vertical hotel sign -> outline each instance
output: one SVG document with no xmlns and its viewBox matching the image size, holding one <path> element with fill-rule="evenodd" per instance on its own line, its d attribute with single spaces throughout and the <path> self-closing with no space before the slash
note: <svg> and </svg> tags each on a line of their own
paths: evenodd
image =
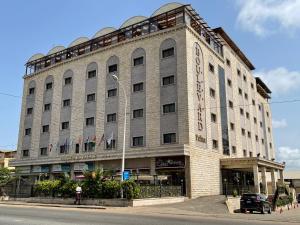
<svg viewBox="0 0 300 225">
<path fill-rule="evenodd" d="M 205 94 L 204 71 L 204 63 L 203 54 L 200 46 L 196 41 L 193 46 L 193 76 L 194 84 L 193 82 L 194 88 L 193 86 L 194 92 L 194 110 L 193 108 L 195 115 L 195 137 L 196 143 L 199 147 L 206 148 L 207 146 L 206 144 L 207 140 L 205 114 Z"/>
</svg>

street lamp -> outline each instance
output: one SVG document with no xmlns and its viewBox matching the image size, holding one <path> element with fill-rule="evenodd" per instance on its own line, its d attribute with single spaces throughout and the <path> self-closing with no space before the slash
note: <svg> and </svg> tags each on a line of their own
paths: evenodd
<svg viewBox="0 0 300 225">
<path fill-rule="evenodd" d="M 124 122 L 123 139 L 123 145 L 122 158 L 121 181 L 123 181 L 123 176 L 125 164 L 125 149 L 126 143 L 125 145 L 126 139 L 126 117 L 127 101 L 127 96 L 123 85 L 119 80 L 118 75 L 117 77 L 114 73 L 112 76 L 113 80 L 118 83 L 122 90 L 125 98 L 124 116 Z M 123 199 L 123 192 L 121 192 L 121 196 Z"/>
</svg>

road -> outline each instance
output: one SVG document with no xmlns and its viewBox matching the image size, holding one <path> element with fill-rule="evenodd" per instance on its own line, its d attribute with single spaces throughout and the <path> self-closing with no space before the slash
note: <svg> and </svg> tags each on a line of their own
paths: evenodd
<svg viewBox="0 0 300 225">
<path fill-rule="evenodd" d="M 270 224 L 282 225 L 288 223 L 276 223 L 268 221 L 264 222 L 225 218 L 217 218 L 202 216 L 196 217 L 180 215 L 169 216 L 153 215 L 142 215 L 138 213 L 134 213 L 134 208 L 132 208 L 133 213 L 123 214 L 113 212 L 100 209 L 95 210 L 87 209 L 71 209 L 30 206 L 22 206 L 0 205 L 0 225 L 79 225 L 197 225 L 231 225 L 235 224 L 240 225 L 255 225 L 260 224 L 265 225 Z"/>
</svg>

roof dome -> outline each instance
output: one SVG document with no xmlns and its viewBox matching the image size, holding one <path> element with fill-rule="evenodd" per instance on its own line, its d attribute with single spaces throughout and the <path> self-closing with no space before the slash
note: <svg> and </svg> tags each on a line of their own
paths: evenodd
<svg viewBox="0 0 300 225">
<path fill-rule="evenodd" d="M 29 58 L 30 59 L 26 62 L 30 62 L 38 59 L 44 57 L 44 54 L 40 53 L 36 53 L 38 54 L 35 54 Z"/>
<path fill-rule="evenodd" d="M 153 17 L 166 12 L 172 10 L 181 6 L 183 6 L 183 4 L 175 2 L 171 3 L 168 3 L 162 6 L 155 11 L 151 16 L 152 17 Z"/>
<path fill-rule="evenodd" d="M 116 31 L 116 29 L 112 27 L 106 27 L 104 28 L 103 28 L 96 33 L 93 37 L 94 38 L 95 38 L 105 35 L 114 31 Z"/>
<path fill-rule="evenodd" d="M 48 55 L 55 54 L 53 53 L 59 52 L 65 49 L 65 47 L 63 46 L 56 46 L 52 48 L 47 54 Z"/>
<path fill-rule="evenodd" d="M 122 28 L 132 25 L 136 23 L 138 23 L 147 19 L 147 17 L 143 16 L 136 16 L 132 17 L 128 19 L 122 24 L 120 28 Z"/>
<path fill-rule="evenodd" d="M 72 47 L 85 42 L 90 40 L 88 39 L 90 38 L 84 37 L 80 37 L 76 39 L 72 42 L 71 43 L 68 47 Z"/>
</svg>

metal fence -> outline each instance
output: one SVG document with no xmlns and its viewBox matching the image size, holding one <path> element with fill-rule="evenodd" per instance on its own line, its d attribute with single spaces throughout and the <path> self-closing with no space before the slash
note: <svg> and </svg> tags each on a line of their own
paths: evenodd
<svg viewBox="0 0 300 225">
<path fill-rule="evenodd" d="M 33 190 L 33 184 L 32 184 L 22 181 L 15 180 L 10 182 L 4 186 L 1 187 L 1 191 L 3 196 L 8 196 L 14 198 L 27 198 L 32 196 Z"/>
<path fill-rule="evenodd" d="M 140 186 L 141 192 L 140 198 L 149 198 L 166 197 L 170 197 L 183 196 L 183 190 L 182 186 L 166 185 L 142 185 Z"/>
</svg>

